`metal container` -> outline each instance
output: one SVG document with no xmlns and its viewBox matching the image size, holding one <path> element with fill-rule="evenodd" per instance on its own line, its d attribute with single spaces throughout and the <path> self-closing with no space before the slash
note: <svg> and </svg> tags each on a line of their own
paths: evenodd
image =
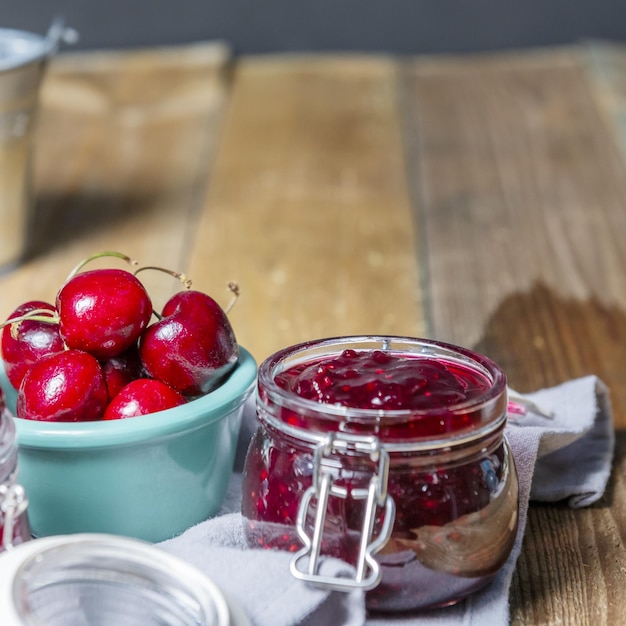
<svg viewBox="0 0 626 626">
<path fill-rule="evenodd" d="M 35 122 L 37 115 L 40 88 L 48 60 L 55 54 L 61 41 L 72 42 L 76 37 L 75 31 L 66 28 L 61 20 L 55 20 L 45 36 L 12 29 L 0 29 L 0 225 L 0 268 L 4 269 L 18 263 L 26 255 L 32 215 L 32 203 L 31 170 Z"/>
</svg>

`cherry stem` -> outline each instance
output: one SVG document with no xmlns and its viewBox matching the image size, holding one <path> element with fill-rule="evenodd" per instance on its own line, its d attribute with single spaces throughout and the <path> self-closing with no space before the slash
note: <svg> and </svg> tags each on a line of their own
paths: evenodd
<svg viewBox="0 0 626 626">
<path fill-rule="evenodd" d="M 185 274 L 164 268 L 156 266 L 145 266 L 136 270 L 134 273 L 135 277 L 140 272 L 146 270 L 154 270 L 158 271 L 163 272 L 179 280 L 183 285 L 186 289 L 190 289 L 192 285 L 192 282 Z"/>
<path fill-rule="evenodd" d="M 57 312 L 41 308 L 39 309 L 34 309 L 23 315 L 11 318 L 0 324 L 0 329 L 10 325 L 11 327 L 11 334 L 14 339 L 17 338 L 17 330 L 20 324 L 24 321 L 35 321 L 52 324 L 59 324 L 59 317 Z"/>
<path fill-rule="evenodd" d="M 232 292 L 233 296 L 230 302 L 225 309 L 225 313 L 227 314 L 231 311 L 238 299 L 240 294 L 240 290 L 237 283 L 231 281 L 228 284 L 228 289 Z"/>
<path fill-rule="evenodd" d="M 91 256 L 79 262 L 71 271 L 66 279 L 66 283 L 70 280 L 87 264 L 94 260 L 105 257 L 113 257 L 121 259 L 132 265 L 137 265 L 138 262 L 125 254 L 113 251 L 104 251 Z"/>
</svg>

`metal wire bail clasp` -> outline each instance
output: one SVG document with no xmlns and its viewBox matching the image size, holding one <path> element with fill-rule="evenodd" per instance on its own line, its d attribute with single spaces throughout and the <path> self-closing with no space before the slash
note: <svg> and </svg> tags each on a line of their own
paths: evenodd
<svg viewBox="0 0 626 626">
<path fill-rule="evenodd" d="M 395 513 L 395 503 L 387 491 L 389 467 L 389 455 L 376 436 L 361 436 L 336 432 L 329 434 L 325 441 L 319 444 L 315 451 L 312 486 L 305 491 L 300 502 L 296 524 L 297 532 L 304 546 L 292 559 L 291 572 L 295 577 L 324 587 L 342 591 L 349 591 L 353 589 L 373 589 L 381 580 L 380 567 L 373 555 L 383 547 L 391 535 Z M 334 496 L 344 499 L 365 500 L 365 509 L 354 578 L 326 576 L 319 573 L 321 547 L 329 496 Z M 347 454 L 366 457 L 376 465 L 367 488 L 351 488 L 335 484 L 333 477 L 342 466 L 340 456 Z M 317 501 L 312 537 L 307 533 L 306 526 L 307 514 L 313 497 Z M 373 535 L 375 518 L 377 509 L 384 509 L 384 516 L 382 526 L 377 536 Z"/>
<path fill-rule="evenodd" d="M 0 517 L 3 521 L 2 546 L 5 550 L 9 550 L 14 547 L 13 543 L 15 522 L 27 509 L 28 503 L 24 488 L 18 484 L 2 483 L 0 486 Z"/>
</svg>

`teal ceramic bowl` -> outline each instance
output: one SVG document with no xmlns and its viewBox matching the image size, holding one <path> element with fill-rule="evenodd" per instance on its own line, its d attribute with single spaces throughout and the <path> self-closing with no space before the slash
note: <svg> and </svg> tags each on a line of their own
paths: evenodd
<svg viewBox="0 0 626 626">
<path fill-rule="evenodd" d="M 108 533 L 156 542 L 170 538 L 217 513 L 225 496 L 232 472 L 244 403 L 253 391 L 256 378 L 256 362 L 247 351 L 241 347 L 239 363 L 225 383 L 213 392 L 179 407 L 148 415 L 107 422 L 49 423 L 15 418 L 17 435 L 19 481 L 26 490 L 29 501 L 28 512 L 33 533 L 37 537 L 84 532 Z M 0 384 L 5 391 L 9 408 L 15 414 L 16 393 L 0 370 Z"/>
</svg>

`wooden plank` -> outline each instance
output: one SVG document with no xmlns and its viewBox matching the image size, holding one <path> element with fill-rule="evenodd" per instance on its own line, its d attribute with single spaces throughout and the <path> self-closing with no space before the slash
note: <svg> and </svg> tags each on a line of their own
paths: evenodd
<svg viewBox="0 0 626 626">
<path fill-rule="evenodd" d="M 209 43 L 150 51 L 98 52 L 59 56 L 53 61 L 43 87 L 36 145 L 34 182 L 36 199 L 32 259 L 17 270 L 0 276 L 0 317 L 4 318 L 22 301 L 35 298 L 53 300 L 58 287 L 75 263 L 97 251 L 116 250 L 129 254 L 143 264 L 157 264 L 185 271 L 188 258 L 187 238 L 194 228 L 207 182 L 207 171 L 218 133 L 227 91 L 228 50 L 223 45 Z M 144 275 L 158 307 L 177 286 L 171 278 Z"/>
<path fill-rule="evenodd" d="M 406 184 L 402 137 L 397 116 L 397 76 L 394 63 L 384 58 L 335 57 L 331 58 L 269 57 L 240 60 L 235 75 L 233 91 L 218 157 L 214 165 L 205 210 L 199 225 L 190 273 L 206 290 L 220 292 L 231 278 L 239 283 L 243 295 L 231 315 L 239 340 L 260 360 L 280 348 L 308 339 L 343 334 L 376 333 L 421 334 L 423 329 L 414 236 L 411 225 L 410 200 Z"/>
<path fill-rule="evenodd" d="M 528 54 L 419 60 L 406 64 L 404 111 L 412 142 L 410 169 L 417 201 L 422 266 L 428 266 L 427 311 L 431 336 L 473 347 L 497 359 L 507 371 L 511 385 L 523 391 L 547 386 L 588 373 L 597 374 L 610 385 L 618 428 L 626 427 L 626 390 L 622 380 L 626 362 L 626 250 L 621 239 L 626 227 L 626 177 L 621 153 L 605 116 L 599 108 L 580 56 L 572 50 Z M 619 595 L 626 566 L 626 554 L 622 534 L 626 519 L 621 503 L 624 499 L 624 437 L 619 435 L 614 477 L 602 502 L 584 511 L 571 511 L 565 506 L 531 506 L 526 538 L 511 591 L 512 624 L 621 623 L 624 603 Z"/>
<path fill-rule="evenodd" d="M 593 93 L 611 135 L 618 145 L 625 160 L 626 157 L 626 45 L 601 42 L 590 42 L 581 50 L 581 56 L 586 66 L 593 85 Z"/>
<path fill-rule="evenodd" d="M 513 385 L 526 390 L 592 372 L 611 380 L 615 378 L 614 360 L 626 361 L 626 347 L 614 346 L 615 332 L 626 332 L 620 312 L 626 308 L 626 291 L 623 280 L 626 252 L 619 235 L 626 227 L 624 166 L 616 146 L 603 123 L 577 55 L 559 56 L 554 61 L 548 54 L 544 63 L 535 55 L 516 57 L 508 63 L 500 57 L 466 61 L 425 61 L 410 65 L 407 75 L 410 83 L 407 110 L 415 130 L 413 179 L 420 210 L 421 248 L 429 263 L 431 333 L 441 339 L 483 348 L 507 367 Z M 622 417 L 626 410 L 626 390 L 616 388 L 618 413 Z"/>
</svg>

